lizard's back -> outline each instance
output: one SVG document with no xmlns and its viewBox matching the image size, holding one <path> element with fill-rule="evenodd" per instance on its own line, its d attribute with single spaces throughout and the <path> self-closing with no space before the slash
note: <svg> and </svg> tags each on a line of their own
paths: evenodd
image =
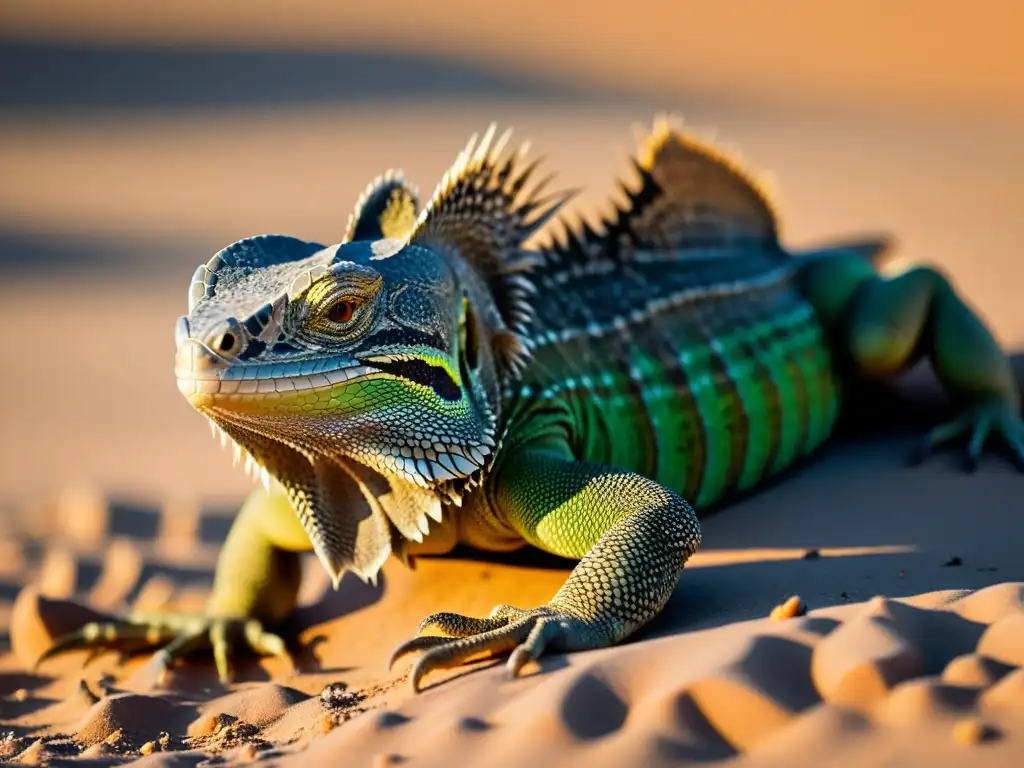
<svg viewBox="0 0 1024 768">
<path fill-rule="evenodd" d="M 733 491 L 749 488 L 820 445 L 830 432 L 838 409 L 837 381 L 821 323 L 797 284 L 799 262 L 778 246 L 773 213 L 759 188 L 724 159 L 664 127 L 653 137 L 640 165 L 644 184 L 599 234 L 589 229 L 548 250 L 534 279 L 538 293 L 531 337 L 534 359 L 526 376 L 515 418 L 527 432 L 537 428 L 567 429 L 576 456 L 633 470 L 670 487 L 701 508 Z"/>
</svg>

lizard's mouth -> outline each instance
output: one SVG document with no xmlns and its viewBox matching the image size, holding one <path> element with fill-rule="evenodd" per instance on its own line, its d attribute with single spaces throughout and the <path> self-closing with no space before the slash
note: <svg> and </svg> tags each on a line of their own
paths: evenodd
<svg viewBox="0 0 1024 768">
<path fill-rule="evenodd" d="M 378 369 L 353 359 L 311 358 L 282 363 L 247 363 L 227 360 L 196 339 L 187 339 L 178 346 L 175 359 L 175 373 L 179 390 L 197 410 L 203 411 L 212 408 L 250 412 L 314 412 L 328 408 L 335 412 L 345 409 L 345 403 L 353 399 L 352 392 L 362 380 L 383 373 Z"/>
</svg>

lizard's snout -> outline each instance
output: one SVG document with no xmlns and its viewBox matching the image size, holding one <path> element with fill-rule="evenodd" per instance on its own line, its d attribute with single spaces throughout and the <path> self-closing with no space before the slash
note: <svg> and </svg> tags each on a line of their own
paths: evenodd
<svg viewBox="0 0 1024 768">
<path fill-rule="evenodd" d="M 177 348 L 175 359 L 175 370 L 179 391 L 186 397 L 192 400 L 194 396 L 203 394 L 212 395 L 220 391 L 220 374 L 227 366 L 226 361 L 216 355 L 205 345 L 198 340 L 189 338 Z"/>
<path fill-rule="evenodd" d="M 236 319 L 229 318 L 220 323 L 212 332 L 207 333 L 205 339 L 193 337 L 187 316 L 181 316 L 178 321 L 175 330 L 175 344 L 179 353 L 183 348 L 188 349 L 197 345 L 203 348 L 214 360 L 219 359 L 224 362 L 229 362 L 239 355 L 244 345 L 244 332 Z M 188 355 L 194 355 L 193 351 Z"/>
<path fill-rule="evenodd" d="M 232 359 L 237 356 L 242 346 L 242 333 L 235 319 L 228 319 L 207 335 L 206 340 L 193 337 L 187 317 L 180 317 L 175 330 L 176 353 L 175 358 L 175 370 L 179 391 L 191 401 L 198 396 L 216 394 L 220 389 L 221 375 L 229 366 Z"/>
</svg>

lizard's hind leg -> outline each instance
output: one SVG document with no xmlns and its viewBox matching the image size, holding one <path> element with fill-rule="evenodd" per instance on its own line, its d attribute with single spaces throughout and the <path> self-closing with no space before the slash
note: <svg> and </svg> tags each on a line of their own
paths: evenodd
<svg viewBox="0 0 1024 768">
<path fill-rule="evenodd" d="M 903 371 L 923 356 L 929 360 L 943 386 L 961 412 L 957 418 L 930 431 L 913 457 L 920 461 L 939 446 L 961 438 L 967 438 L 966 467 L 973 471 L 987 439 L 994 434 L 1003 437 L 1017 466 L 1024 471 L 1024 425 L 1020 417 L 1020 397 L 1010 364 L 991 332 L 973 310 L 965 304 L 945 276 L 935 269 L 923 265 L 890 277 L 871 273 L 851 292 L 840 321 L 840 333 L 859 372 L 876 379 L 891 376 Z"/>
</svg>

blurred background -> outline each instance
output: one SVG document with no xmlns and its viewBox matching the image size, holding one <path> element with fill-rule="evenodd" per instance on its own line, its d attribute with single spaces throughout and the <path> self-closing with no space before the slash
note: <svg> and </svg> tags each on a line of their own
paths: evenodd
<svg viewBox="0 0 1024 768">
<path fill-rule="evenodd" d="M 864 0 L 857 2 L 634 0 L 623 2 L 312 1 L 226 0 L 0 0 L 0 317 L 5 341 L 0 385 L 0 503 L 11 503 L 78 483 L 96 484 L 115 493 L 234 500 L 251 487 L 177 392 L 172 373 L 172 332 L 194 267 L 234 239 L 265 231 L 336 242 L 359 190 L 386 167 L 402 167 L 427 195 L 470 134 L 497 120 L 545 154 L 565 184 L 586 188 L 576 207 L 591 211 L 609 196 L 633 146 L 629 127 L 659 111 L 679 112 L 689 124 L 737 147 L 752 166 L 775 180 L 787 243 L 798 245 L 858 232 L 892 232 L 902 258 L 932 260 L 947 268 L 1009 346 L 1024 343 L 1024 316 L 1019 287 L 1024 276 L 1024 147 L 1024 4 L 1009 0 Z"/>
</svg>

